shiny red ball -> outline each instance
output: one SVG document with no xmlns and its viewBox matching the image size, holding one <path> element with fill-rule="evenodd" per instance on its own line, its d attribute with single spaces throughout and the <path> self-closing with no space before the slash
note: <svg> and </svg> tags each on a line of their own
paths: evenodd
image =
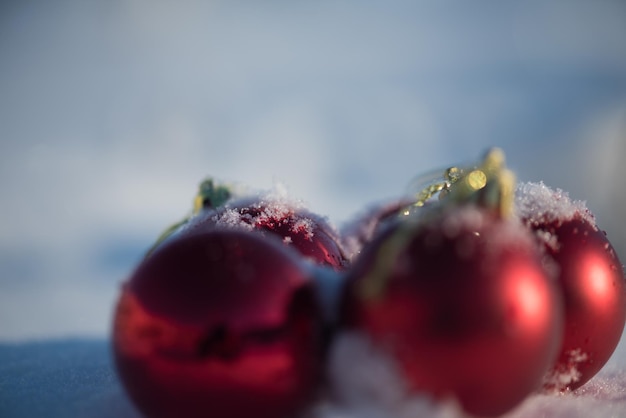
<svg viewBox="0 0 626 418">
<path fill-rule="evenodd" d="M 362 251 L 349 274 L 341 309 L 342 329 L 362 332 L 397 361 L 410 387 L 415 391 L 428 393 L 438 398 L 455 397 L 466 412 L 480 416 L 497 416 L 510 410 L 541 385 L 542 379 L 557 354 L 562 332 L 562 307 L 559 295 L 544 273 L 536 247 L 529 232 L 518 223 L 497 218 L 492 213 L 470 206 L 462 206 L 412 222 L 401 222 L 383 232 Z"/>
<path fill-rule="evenodd" d="M 516 189 L 516 206 L 518 214 L 526 226 L 534 232 L 540 247 L 544 250 L 546 269 L 552 273 L 564 300 L 565 318 L 564 337 L 559 357 L 544 384 L 545 390 L 572 390 L 581 386 L 594 376 L 608 360 L 619 342 L 626 319 L 626 282 L 622 265 L 604 232 L 597 227 L 595 218 L 583 202 L 570 199 L 567 193 L 559 189 L 553 189 L 541 183 L 521 183 Z"/>
<path fill-rule="evenodd" d="M 620 340 L 626 319 L 626 283 L 622 265 L 605 234 L 594 225 L 580 216 L 567 221 L 532 226 L 544 237 L 550 236 L 553 241 L 543 241 L 546 251 L 556 263 L 558 283 L 563 294 L 565 310 L 565 331 L 560 355 L 545 384 L 546 389 L 572 390 L 581 386 L 593 377 L 609 359 Z"/>
<path fill-rule="evenodd" d="M 309 274 L 294 251 L 256 234 L 230 230 L 214 230 L 173 239 L 159 248 L 141 264 L 123 288 L 115 313 L 112 340 L 117 369 L 128 394 L 142 412 L 149 418 L 187 417 L 236 418 L 289 418 L 304 408 L 315 396 L 321 370 L 320 315 Z"/>
</svg>

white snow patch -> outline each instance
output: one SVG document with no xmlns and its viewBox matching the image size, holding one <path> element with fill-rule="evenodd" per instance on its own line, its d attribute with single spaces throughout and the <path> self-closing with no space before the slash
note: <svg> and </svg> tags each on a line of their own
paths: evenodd
<svg viewBox="0 0 626 418">
<path fill-rule="evenodd" d="M 544 380 L 544 384 L 549 387 L 555 392 L 559 392 L 566 388 L 569 385 L 579 380 L 581 376 L 581 373 L 578 368 L 578 365 L 588 360 L 588 355 L 582 349 L 578 348 L 569 351 L 565 354 L 568 356 L 566 366 L 559 366 L 549 372 L 549 373 Z"/>
<path fill-rule="evenodd" d="M 405 418 L 421 417 L 444 418 L 459 418 L 464 416 L 460 409 L 454 401 L 436 401 L 425 395 L 411 393 L 394 360 L 376 346 L 364 335 L 354 332 L 345 332 L 337 336 L 330 353 L 328 371 L 333 393 L 337 397 L 337 402 L 323 402 L 315 407 L 313 417 L 318 418 Z"/>
<path fill-rule="evenodd" d="M 569 197 L 568 193 L 560 189 L 553 189 L 547 186 L 542 182 L 535 183 L 531 182 L 525 182 L 518 185 L 516 191 L 515 201 L 517 213 L 527 224 L 536 226 L 555 223 L 557 224 L 577 218 L 580 218 L 595 227 L 596 225 L 595 218 L 586 206 L 586 202 L 578 200 L 573 200 Z"/>
<path fill-rule="evenodd" d="M 253 230 L 257 227 L 276 227 L 282 224 L 290 225 L 289 232 L 301 236 L 308 240 L 312 240 L 316 232 L 321 228 L 340 246 L 342 242 L 339 233 L 327 217 L 319 215 L 309 210 L 302 200 L 296 199 L 290 196 L 285 187 L 278 183 L 273 188 L 267 191 L 250 192 L 246 195 L 238 195 L 238 199 L 231 199 L 221 208 L 217 210 L 203 211 L 191 217 L 187 223 L 181 227 L 181 230 L 191 230 L 198 228 L 207 223 L 220 227 L 231 228 L 241 228 L 245 230 Z"/>
<path fill-rule="evenodd" d="M 293 225 L 291 229 L 294 233 L 304 233 L 305 239 L 312 240 L 314 233 L 314 229 L 315 225 L 313 220 L 309 218 L 301 218 L 296 221 Z"/>
<path fill-rule="evenodd" d="M 557 394 L 539 394 L 530 396 L 517 408 L 505 415 L 506 418 L 590 418 L 614 418 L 626 416 L 626 372 L 623 370 L 618 373 L 602 372 L 576 391 Z"/>
<path fill-rule="evenodd" d="M 217 226 L 220 226 L 236 228 L 242 228 L 248 230 L 254 229 L 254 225 L 250 222 L 245 221 L 246 218 L 235 208 L 229 208 L 220 213 L 219 215 L 215 214 L 211 216 L 211 220 L 213 220 Z"/>
<path fill-rule="evenodd" d="M 539 240 L 545 244 L 547 248 L 551 250 L 556 253 L 560 248 L 560 242 L 557 235 L 545 230 L 537 229 L 539 230 L 534 231 Z"/>
</svg>

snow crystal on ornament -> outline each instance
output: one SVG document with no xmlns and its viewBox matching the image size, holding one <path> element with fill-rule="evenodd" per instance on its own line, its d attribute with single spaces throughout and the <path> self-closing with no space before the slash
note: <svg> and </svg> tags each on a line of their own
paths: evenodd
<svg viewBox="0 0 626 418">
<path fill-rule="evenodd" d="M 242 228 L 248 230 L 254 229 L 253 223 L 244 221 L 244 216 L 240 213 L 238 209 L 228 208 L 222 212 L 218 215 L 214 215 L 211 217 L 215 222 L 215 224 L 219 226 L 230 227 L 235 227 Z"/>
<path fill-rule="evenodd" d="M 578 365 L 587 361 L 589 356 L 579 348 L 570 351 L 566 353 L 567 357 L 566 366 L 562 367 L 558 367 L 551 371 L 547 377 L 543 380 L 546 387 L 552 388 L 556 394 L 566 388 L 571 384 L 579 380 L 581 376 L 581 373 L 578 368 Z"/>
<path fill-rule="evenodd" d="M 338 235 L 326 219 L 313 214 L 308 211 L 302 201 L 291 198 L 283 185 L 276 184 L 271 190 L 248 195 L 228 202 L 216 211 L 202 212 L 192 217 L 184 229 L 194 229 L 209 220 L 219 227 L 240 228 L 247 230 L 252 230 L 256 227 L 270 226 L 275 227 L 277 222 L 287 224 L 297 211 L 305 215 L 297 219 L 290 228 L 292 233 L 300 234 L 307 239 L 311 240 L 314 235 L 316 222 L 326 222 L 331 229 L 329 233 L 335 234 L 334 239 Z"/>
<path fill-rule="evenodd" d="M 596 224 L 595 219 L 587 207 L 585 201 L 573 200 L 569 197 L 568 193 L 560 189 L 552 189 L 541 182 L 537 183 L 529 182 L 518 184 L 516 191 L 515 203 L 518 214 L 522 218 L 530 225 L 534 225 L 558 223 L 576 218 L 580 218 L 595 227 Z"/>
<path fill-rule="evenodd" d="M 301 218 L 295 222 L 291 229 L 292 232 L 297 233 L 303 233 L 305 237 L 310 240 L 313 238 L 314 230 L 314 225 L 312 219 L 306 218 Z"/>
</svg>

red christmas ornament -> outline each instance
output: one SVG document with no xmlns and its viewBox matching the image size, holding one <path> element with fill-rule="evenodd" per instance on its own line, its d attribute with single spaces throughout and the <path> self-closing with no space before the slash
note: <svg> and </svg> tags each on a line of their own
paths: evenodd
<svg viewBox="0 0 626 418">
<path fill-rule="evenodd" d="M 504 156 L 500 150 L 490 150 L 478 167 L 447 169 L 440 181 L 429 181 L 416 195 L 415 203 L 396 222 L 382 231 L 357 257 L 348 275 L 341 311 L 342 329 L 362 332 L 395 360 L 410 388 L 439 398 L 454 397 L 469 415 L 496 416 L 507 412 L 540 387 L 546 373 L 554 362 L 560 346 L 563 327 L 563 307 L 559 292 L 546 274 L 534 236 L 513 216 L 515 182 L 513 174 L 504 168 Z"/>
<path fill-rule="evenodd" d="M 533 239 L 521 224 L 495 217 L 490 212 L 468 206 L 427 217 L 416 223 L 400 222 L 377 237 L 360 255 L 349 274 L 341 311 L 343 329 L 363 331 L 376 344 L 396 359 L 410 386 L 417 391 L 429 393 L 437 397 L 454 396 L 468 413 L 483 416 L 497 416 L 511 409 L 541 385 L 542 379 L 557 355 L 562 329 L 562 307 L 558 293 L 545 275 Z"/>
<path fill-rule="evenodd" d="M 257 417 L 268 418 L 292 417 L 315 397 L 321 369 L 320 314 L 309 273 L 293 250 L 255 234 L 231 230 L 216 230 L 171 239 L 146 258 L 123 288 L 116 310 L 113 329 L 113 350 L 120 377 L 132 400 L 148 418 L 184 417 L 239 418 Z"/>
<path fill-rule="evenodd" d="M 565 331 L 559 357 L 545 382 L 545 389 L 572 390 L 581 386 L 593 377 L 609 359 L 620 340 L 626 319 L 626 283 L 622 265 L 604 232 L 597 227 L 594 218 L 582 202 L 571 201 L 565 192 L 553 190 L 541 183 L 527 183 L 518 188 L 518 205 L 522 219 L 535 234 L 548 256 L 548 267 L 552 267 L 564 300 L 565 314 Z"/>
</svg>

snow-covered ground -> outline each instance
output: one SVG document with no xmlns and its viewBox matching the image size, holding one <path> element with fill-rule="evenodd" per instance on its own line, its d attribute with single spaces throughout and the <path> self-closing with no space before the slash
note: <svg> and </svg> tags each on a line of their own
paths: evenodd
<svg viewBox="0 0 626 418">
<path fill-rule="evenodd" d="M 58 340 L 15 344 L 0 344 L 0 416 L 4 418 L 30 418 L 34 417 L 65 418 L 139 418 L 140 415 L 126 396 L 118 380 L 111 360 L 108 340 Z M 563 395 L 532 395 L 518 407 L 504 417 L 509 418 L 617 418 L 626 416 L 626 345 L 623 340 L 613 357 L 600 373 L 576 392 Z M 433 403 L 425 398 L 414 398 L 392 407 L 389 400 L 394 398 L 393 385 L 380 386 L 380 380 L 386 378 L 373 370 L 369 377 L 358 382 L 362 386 L 377 380 L 379 385 L 375 385 L 382 393 L 377 397 L 368 392 L 366 397 L 361 396 L 349 387 L 343 389 L 354 393 L 345 397 L 349 402 L 343 405 L 331 404 L 319 404 L 310 412 L 314 418 L 423 418 L 459 418 L 463 416 L 454 405 Z M 367 376 L 367 371 L 362 371 L 359 376 Z M 344 379 L 340 384 L 347 384 Z"/>
</svg>

